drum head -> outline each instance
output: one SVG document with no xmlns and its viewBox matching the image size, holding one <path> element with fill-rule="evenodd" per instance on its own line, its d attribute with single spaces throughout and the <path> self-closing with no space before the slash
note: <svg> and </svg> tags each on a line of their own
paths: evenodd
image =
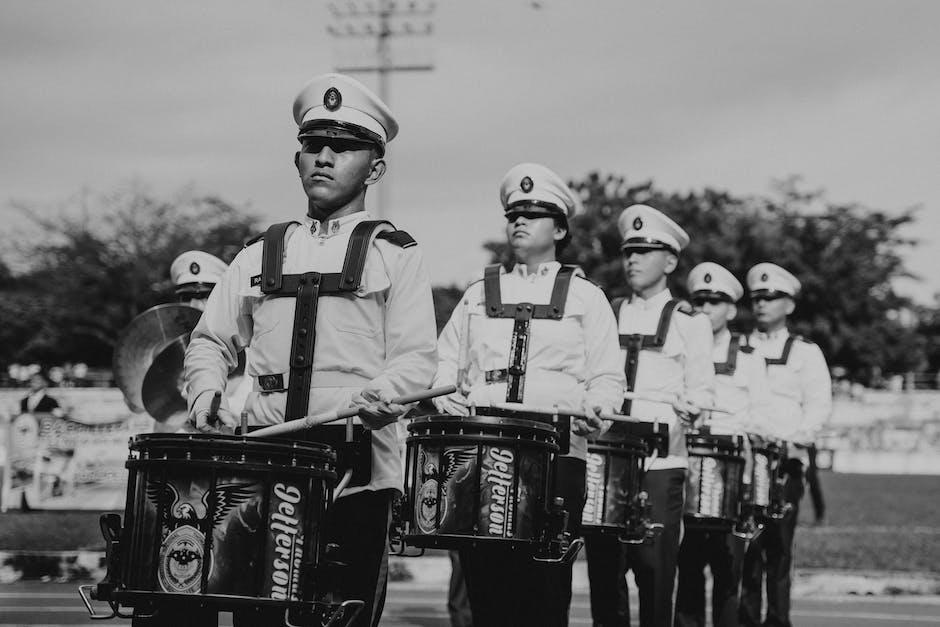
<svg viewBox="0 0 940 627">
<path fill-rule="evenodd" d="M 332 448 L 324 444 L 269 438 L 226 435 L 170 433 L 139 434 L 131 439 L 129 447 L 140 454 L 141 459 L 173 459 L 215 461 L 219 458 L 243 458 L 247 462 L 259 460 L 265 463 L 278 463 L 288 466 L 300 465 L 309 466 L 333 466 L 337 456 Z"/>
<path fill-rule="evenodd" d="M 481 415 L 467 417 L 447 415 L 430 416 L 413 419 L 407 428 L 409 432 L 415 435 L 432 433 L 444 435 L 449 434 L 457 435 L 488 434 L 497 434 L 510 437 L 521 436 L 539 441 L 553 441 L 556 436 L 556 431 L 553 425 L 515 417 L 504 417 Z"/>
</svg>

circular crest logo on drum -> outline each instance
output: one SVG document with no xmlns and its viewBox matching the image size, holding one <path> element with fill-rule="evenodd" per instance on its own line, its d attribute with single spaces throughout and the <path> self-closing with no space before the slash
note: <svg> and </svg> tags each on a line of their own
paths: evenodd
<svg viewBox="0 0 940 627">
<path fill-rule="evenodd" d="M 434 479 L 430 479 L 421 485 L 417 493 L 416 522 L 419 529 L 423 534 L 432 534 L 437 530 L 438 496 L 438 482 Z M 446 495 L 441 494 L 441 498 L 443 511 L 445 517 L 447 510 L 447 500 Z"/>
<path fill-rule="evenodd" d="M 633 222 L 632 226 L 634 230 L 641 230 L 643 227 L 643 222 L 641 218 L 640 217 L 636 217 Z"/>
<path fill-rule="evenodd" d="M 171 593 L 194 594 L 199 592 L 203 568 L 207 567 L 204 552 L 205 535 L 194 527 L 184 525 L 170 532 L 161 544 L 158 561 L 158 578 L 161 589 L 165 592 Z"/>
<path fill-rule="evenodd" d="M 338 89 L 331 87 L 324 93 L 323 103 L 325 108 L 330 111 L 335 111 L 342 105 L 342 96 Z"/>
<path fill-rule="evenodd" d="M 192 262 L 189 267 L 190 273 L 194 275 L 196 275 L 200 273 L 201 269 L 198 263 L 196 262 Z"/>
<path fill-rule="evenodd" d="M 706 273 L 704 276 L 704 279 L 703 279 L 705 283 L 711 283 L 712 279 L 712 277 L 710 273 Z"/>
<path fill-rule="evenodd" d="M 530 177 L 527 176 L 522 179 L 520 183 L 520 187 L 524 193 L 528 193 L 532 191 L 534 184 Z"/>
</svg>

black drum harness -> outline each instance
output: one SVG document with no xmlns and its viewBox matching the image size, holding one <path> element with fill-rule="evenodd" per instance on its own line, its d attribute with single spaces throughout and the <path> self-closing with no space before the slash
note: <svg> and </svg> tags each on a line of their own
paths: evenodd
<svg viewBox="0 0 940 627">
<path fill-rule="evenodd" d="M 368 251 L 374 238 L 384 239 L 405 249 L 417 244 L 405 231 L 397 231 L 390 222 L 382 220 L 365 220 L 356 225 L 350 237 L 342 270 L 337 273 L 308 272 L 300 274 L 283 274 L 283 262 L 287 229 L 298 222 L 286 222 L 271 225 L 263 235 L 262 266 L 260 280 L 262 294 L 271 297 L 292 297 L 296 299 L 290 356 L 290 372 L 288 377 L 285 421 L 303 418 L 309 405 L 312 382 L 316 329 L 317 307 L 319 299 L 326 296 L 342 297 L 359 289 Z M 351 485 L 363 485 L 370 480 L 371 470 L 357 467 Z M 368 454 L 371 444 L 370 438 L 362 437 L 358 457 L 365 457 L 362 461 L 371 460 Z M 261 379 L 278 375 L 262 375 Z M 277 388 L 279 381 L 275 381 L 272 387 Z"/>
<path fill-rule="evenodd" d="M 507 369 L 487 371 L 485 375 L 487 383 L 507 382 L 506 401 L 516 403 L 523 402 L 525 378 L 528 355 L 531 320 L 536 319 L 561 320 L 564 316 L 565 306 L 572 276 L 578 266 L 562 265 L 556 275 L 549 304 L 515 303 L 502 304 L 500 289 L 500 265 L 486 266 L 484 273 L 484 290 L 486 314 L 490 318 L 514 318 L 513 334 L 511 339 L 509 364 Z"/>
<path fill-rule="evenodd" d="M 628 391 L 634 391 L 636 381 L 639 357 L 641 350 L 661 349 L 664 345 L 668 334 L 672 315 L 681 302 L 676 299 L 670 299 L 663 307 L 655 334 L 651 335 L 637 334 L 619 334 L 620 346 L 626 349 L 625 372 Z M 619 325 L 619 312 L 624 299 L 619 297 L 613 301 L 612 306 Z M 632 407 L 632 399 L 625 399 L 621 410 L 623 414 L 629 415 Z"/>
<path fill-rule="evenodd" d="M 797 336 L 789 335 L 786 340 L 780 357 L 776 358 L 765 358 L 765 362 L 767 366 L 787 365 L 792 347 L 792 346 Z"/>
<path fill-rule="evenodd" d="M 749 354 L 753 352 L 754 348 L 747 344 L 747 337 L 743 338 L 746 344 L 741 345 L 742 335 L 732 333 L 729 342 L 727 357 L 725 362 L 714 362 L 715 375 L 723 375 L 732 376 L 735 374 L 737 365 L 737 355 L 739 351 Z"/>
</svg>

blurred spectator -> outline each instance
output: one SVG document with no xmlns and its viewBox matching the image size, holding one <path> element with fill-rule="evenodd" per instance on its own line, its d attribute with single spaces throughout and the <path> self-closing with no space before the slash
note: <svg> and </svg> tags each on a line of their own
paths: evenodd
<svg viewBox="0 0 940 627">
<path fill-rule="evenodd" d="M 49 381 L 45 375 L 41 372 L 36 372 L 30 378 L 30 392 L 20 401 L 20 409 L 21 413 L 51 413 L 59 416 L 63 415 L 59 402 L 54 398 L 47 394 L 47 389 L 49 385 Z"/>
</svg>

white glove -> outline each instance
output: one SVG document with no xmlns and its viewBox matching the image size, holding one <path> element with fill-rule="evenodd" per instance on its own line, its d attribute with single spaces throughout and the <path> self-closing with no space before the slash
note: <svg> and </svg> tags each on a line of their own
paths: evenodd
<svg viewBox="0 0 940 627">
<path fill-rule="evenodd" d="M 444 414 L 459 416 L 468 416 L 469 414 L 466 397 L 458 392 L 445 396 L 435 397 L 432 401 L 438 411 Z"/>
<path fill-rule="evenodd" d="M 397 421 L 408 408 L 404 405 L 392 403 L 392 394 L 383 390 L 365 388 L 351 400 L 350 407 L 359 407 L 358 415 L 367 429 L 377 430 Z"/>
<path fill-rule="evenodd" d="M 237 417 L 226 408 L 220 406 L 215 417 L 210 422 L 210 414 L 212 401 L 214 394 L 211 390 L 201 394 L 197 399 L 190 413 L 188 423 L 197 431 L 204 433 L 232 434 L 239 423 Z"/>
</svg>

